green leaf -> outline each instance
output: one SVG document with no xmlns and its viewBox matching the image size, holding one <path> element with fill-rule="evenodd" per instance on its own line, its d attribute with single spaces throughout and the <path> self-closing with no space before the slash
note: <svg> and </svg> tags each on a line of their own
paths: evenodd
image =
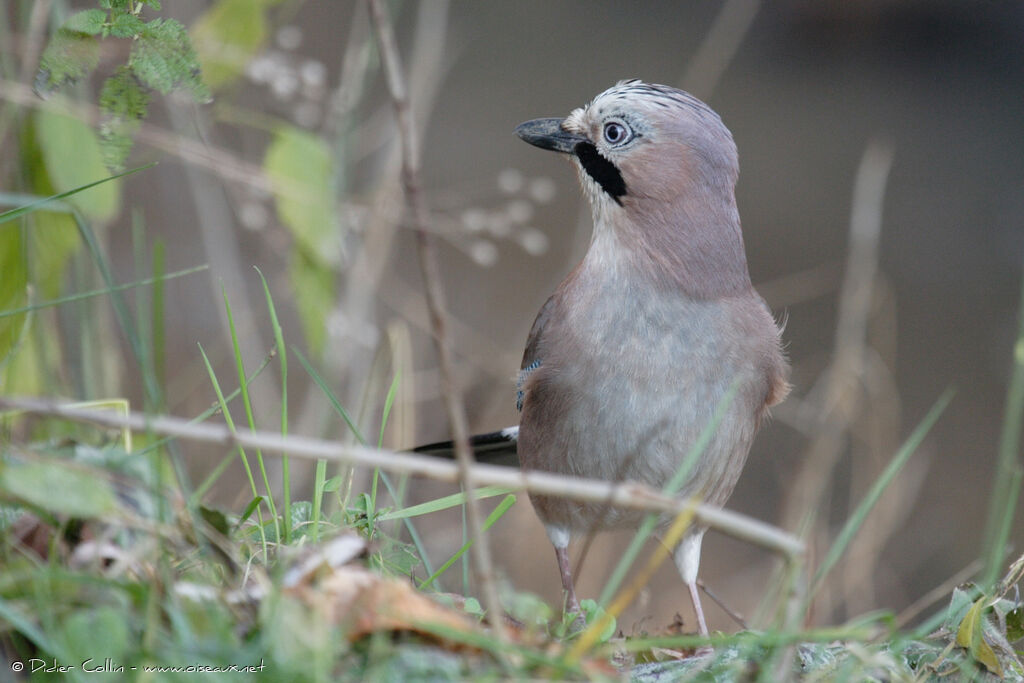
<svg viewBox="0 0 1024 683">
<path fill-rule="evenodd" d="M 327 315 L 334 307 L 337 294 L 335 273 L 333 269 L 323 266 L 308 257 L 304 250 L 295 250 L 289 260 L 288 273 L 306 340 L 313 353 L 319 354 L 326 341 L 326 328 L 325 323 Z"/>
<path fill-rule="evenodd" d="M 34 85 L 37 92 L 44 97 L 51 94 L 59 88 L 82 78 L 95 69 L 99 63 L 100 47 L 96 38 L 86 33 L 62 28 L 54 34 L 40 58 L 40 68 L 37 74 Z"/>
<path fill-rule="evenodd" d="M 40 211 L 31 216 L 31 227 L 29 231 L 29 241 L 32 269 L 32 281 L 46 298 L 54 298 L 59 295 L 64 276 L 64 271 L 70 257 L 80 249 L 81 243 L 76 224 L 69 215 L 45 211 Z"/>
<path fill-rule="evenodd" d="M 68 192 L 109 175 L 97 137 L 93 130 L 79 119 L 50 111 L 42 110 L 35 113 L 36 135 L 47 173 L 56 191 Z M 115 181 L 101 184 L 68 197 L 68 201 L 75 206 L 87 217 L 96 221 L 109 221 L 117 215 L 120 205 L 120 183 Z"/>
<path fill-rule="evenodd" d="M 226 515 L 222 511 L 204 506 L 199 506 L 199 513 L 203 520 L 207 522 L 211 527 L 224 536 L 228 536 L 231 528 Z"/>
<path fill-rule="evenodd" d="M 249 519 L 263 501 L 263 496 L 255 496 L 249 503 L 244 510 L 238 521 L 236 528 L 240 526 Z"/>
<path fill-rule="evenodd" d="M 264 157 L 264 169 L 274 185 L 277 213 L 308 258 L 323 266 L 337 265 L 340 257 L 340 238 L 335 210 L 334 191 L 334 170 L 328 144 L 319 137 L 291 125 L 283 125 L 278 127 Z"/>
<path fill-rule="evenodd" d="M 133 139 L 139 128 L 141 119 L 145 116 L 150 99 L 149 91 L 141 84 L 129 68 L 122 66 L 110 77 L 104 83 L 100 96 L 100 107 L 103 114 L 100 126 L 100 132 L 105 163 L 109 168 L 118 170 L 122 168 L 133 144 Z"/>
<path fill-rule="evenodd" d="M 209 91 L 200 79 L 200 65 L 185 28 L 179 21 L 165 19 L 155 19 L 146 25 L 145 29 L 134 42 L 127 65 L 144 85 L 165 94 L 177 89 L 188 90 L 196 101 L 205 102 L 210 100 Z"/>
<path fill-rule="evenodd" d="M 463 605 L 463 610 L 467 613 L 479 617 L 484 617 L 484 611 L 481 605 L 477 599 L 473 597 L 467 597 Z"/>
<path fill-rule="evenodd" d="M 1001 678 L 1003 674 L 1001 665 L 992 648 L 984 636 L 985 613 L 987 597 L 983 596 L 972 605 L 961 622 L 957 630 L 956 641 L 957 645 L 968 650 L 974 659 L 984 665 L 987 669 Z"/>
<path fill-rule="evenodd" d="M 69 31 L 92 35 L 96 35 L 101 32 L 107 19 L 107 12 L 101 9 L 90 9 L 73 14 L 64 24 L 62 28 Z"/>
<path fill-rule="evenodd" d="M 1024 607 L 1018 606 L 1007 613 L 1006 618 L 1006 634 L 1008 642 L 1013 643 L 1024 638 Z"/>
<path fill-rule="evenodd" d="M 4 273 L 0 280 L 0 311 L 22 308 L 27 302 L 28 267 L 24 234 L 21 230 L 0 228 L 0 273 Z M 18 345 L 26 332 L 25 328 L 27 312 L 0 319 L 0 371 L 6 372 L 10 354 Z M 0 382 L 0 389 L 7 389 L 4 382 Z M 0 380 L 5 376 L 0 373 Z"/>
<path fill-rule="evenodd" d="M 129 13 L 118 13 L 110 24 L 109 31 L 110 35 L 123 38 L 132 38 L 141 34 L 146 29 L 146 23 L 133 14 Z"/>
<path fill-rule="evenodd" d="M 94 474 L 56 462 L 36 462 L 22 465 L 8 463 L 0 473 L 0 489 L 6 496 L 38 507 L 53 513 L 79 518 L 101 518 L 118 510 L 118 503 L 108 480 Z"/>
<path fill-rule="evenodd" d="M 590 625 L 605 617 L 605 611 L 594 599 L 585 599 L 580 602 L 580 607 L 584 615 L 586 623 Z M 614 617 L 609 617 L 605 627 L 598 636 L 597 643 L 603 643 L 613 636 L 616 629 L 617 623 Z"/>
<path fill-rule="evenodd" d="M 204 79 L 211 89 L 217 90 L 234 81 L 241 75 L 249 62 L 258 52 L 267 38 L 267 21 L 261 6 L 265 3 L 250 0 L 220 0 L 209 8 L 192 26 L 191 35 L 203 69 Z"/>
<path fill-rule="evenodd" d="M 339 475 L 331 478 L 325 481 L 323 485 L 323 492 L 334 492 L 338 490 L 344 481 L 343 477 Z"/>
<path fill-rule="evenodd" d="M 264 168 L 274 184 L 276 208 L 281 221 L 291 233 L 296 244 L 289 266 L 290 278 L 308 343 L 315 352 L 319 352 L 325 340 L 325 313 L 333 310 L 336 294 L 334 269 L 340 258 L 340 237 L 336 218 L 333 189 L 334 171 L 327 145 L 318 137 L 292 126 L 279 126 L 264 158 Z"/>
</svg>

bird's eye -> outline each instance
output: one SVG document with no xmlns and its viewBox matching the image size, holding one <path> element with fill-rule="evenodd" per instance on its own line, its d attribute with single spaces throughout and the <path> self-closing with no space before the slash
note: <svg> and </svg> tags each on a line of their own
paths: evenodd
<svg viewBox="0 0 1024 683">
<path fill-rule="evenodd" d="M 626 141 L 630 136 L 629 130 L 623 124 L 613 121 L 604 124 L 604 137 L 607 142 L 614 145 L 620 144 Z"/>
</svg>

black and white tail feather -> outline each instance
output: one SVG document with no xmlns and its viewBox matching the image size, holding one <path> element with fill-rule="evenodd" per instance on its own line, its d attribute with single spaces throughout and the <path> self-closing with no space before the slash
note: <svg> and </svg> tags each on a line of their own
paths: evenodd
<svg viewBox="0 0 1024 683">
<path fill-rule="evenodd" d="M 518 466 L 517 446 L 519 427 L 513 426 L 494 432 L 477 435 L 470 437 L 470 445 L 473 450 L 475 458 L 481 462 L 514 467 Z M 454 458 L 454 441 L 444 441 L 415 447 L 412 452 L 440 457 L 449 458 Z"/>
</svg>

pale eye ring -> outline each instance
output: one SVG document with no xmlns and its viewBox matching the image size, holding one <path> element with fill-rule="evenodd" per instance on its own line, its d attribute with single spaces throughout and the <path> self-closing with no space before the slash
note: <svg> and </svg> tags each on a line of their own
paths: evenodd
<svg viewBox="0 0 1024 683">
<path fill-rule="evenodd" d="M 610 121 L 604 124 L 603 132 L 604 138 L 609 144 L 618 145 L 627 141 L 631 136 L 631 132 L 625 125 L 617 121 Z"/>
</svg>

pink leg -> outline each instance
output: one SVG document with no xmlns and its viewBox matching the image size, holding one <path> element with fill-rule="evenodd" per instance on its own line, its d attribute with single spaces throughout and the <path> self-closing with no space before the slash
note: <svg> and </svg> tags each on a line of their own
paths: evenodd
<svg viewBox="0 0 1024 683">
<path fill-rule="evenodd" d="M 696 583 L 687 582 L 687 585 L 696 615 L 700 635 L 707 637 L 709 634 L 701 604 Z"/>
<path fill-rule="evenodd" d="M 689 592 L 696 616 L 699 634 L 705 637 L 709 637 L 709 632 L 698 592 L 697 582 L 700 554 L 700 549 L 704 531 L 702 530 L 696 534 L 685 536 L 675 552 L 674 559 L 681 576 Z M 696 655 L 701 656 L 710 655 L 714 651 L 709 645 L 698 648 Z"/>
<path fill-rule="evenodd" d="M 567 547 L 561 547 L 555 546 L 556 559 L 558 563 L 564 595 L 566 612 L 570 613 L 581 614 L 581 609 L 574 588 L 574 584 Z"/>
</svg>

